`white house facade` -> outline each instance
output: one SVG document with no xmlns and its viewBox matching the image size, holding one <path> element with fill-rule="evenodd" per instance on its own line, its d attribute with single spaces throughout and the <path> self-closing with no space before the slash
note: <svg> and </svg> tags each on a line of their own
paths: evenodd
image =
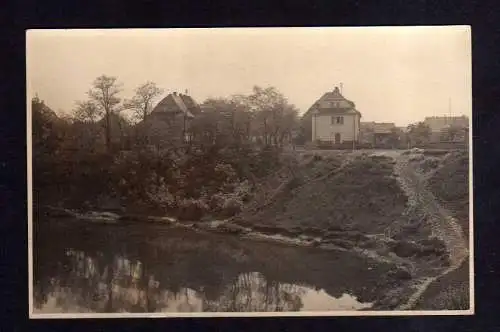
<svg viewBox="0 0 500 332">
<path fill-rule="evenodd" d="M 337 86 L 333 91 L 325 93 L 306 113 L 311 119 L 312 133 L 312 142 L 322 141 L 320 142 L 328 142 L 334 144 L 341 144 L 347 142 L 359 141 L 361 113 L 355 109 L 355 104 L 351 101 L 343 97 Z"/>
</svg>

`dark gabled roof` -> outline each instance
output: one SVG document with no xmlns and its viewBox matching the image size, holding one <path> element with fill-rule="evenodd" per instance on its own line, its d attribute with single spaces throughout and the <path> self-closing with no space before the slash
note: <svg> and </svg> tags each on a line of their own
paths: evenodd
<svg viewBox="0 0 500 332">
<path fill-rule="evenodd" d="M 179 95 L 175 93 L 171 93 L 159 102 L 153 109 L 152 114 L 157 113 L 181 113 L 185 114 L 188 118 L 193 118 L 194 116 L 189 110 L 185 103 L 184 104 L 183 98 Z"/>
<path fill-rule="evenodd" d="M 348 100 L 341 94 L 337 86 L 333 91 L 325 93 L 317 102 L 330 101 L 343 103 L 341 104 L 346 105 L 343 107 L 350 107 L 354 108 L 356 106 L 355 105 L 352 101 Z"/>
<path fill-rule="evenodd" d="M 189 95 L 181 94 L 179 95 L 189 111 L 194 115 L 195 115 L 201 112 L 201 109 L 197 102 L 190 96 Z"/>
</svg>

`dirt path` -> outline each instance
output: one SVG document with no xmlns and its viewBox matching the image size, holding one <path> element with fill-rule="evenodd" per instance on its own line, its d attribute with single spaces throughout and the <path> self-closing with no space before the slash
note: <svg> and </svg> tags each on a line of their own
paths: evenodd
<svg viewBox="0 0 500 332">
<path fill-rule="evenodd" d="M 399 310 L 409 310 L 414 306 L 431 283 L 443 276 L 457 269 L 468 256 L 468 246 L 462 229 L 458 222 L 453 218 L 449 212 L 440 205 L 434 195 L 426 188 L 425 179 L 409 162 L 409 157 L 399 154 L 387 154 L 396 160 L 395 171 L 401 186 L 407 195 L 409 200 L 409 204 L 421 210 L 425 216 L 425 220 L 431 225 L 432 235 L 443 241 L 449 254 L 450 267 L 437 276 L 423 279 L 418 285 L 415 292 L 406 303 L 400 306 Z"/>
</svg>

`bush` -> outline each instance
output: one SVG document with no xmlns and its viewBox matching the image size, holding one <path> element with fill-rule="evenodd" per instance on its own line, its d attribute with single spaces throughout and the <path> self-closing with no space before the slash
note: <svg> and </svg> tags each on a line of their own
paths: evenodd
<svg viewBox="0 0 500 332">
<path fill-rule="evenodd" d="M 438 159 L 432 158 L 433 159 L 428 158 L 426 159 L 425 159 L 420 163 L 419 168 L 424 172 L 428 172 L 435 169 L 439 166 L 440 162 Z"/>
<path fill-rule="evenodd" d="M 184 220 L 197 221 L 201 219 L 205 215 L 209 209 L 207 204 L 201 200 L 193 199 L 184 199 L 178 202 L 178 216 L 179 220 Z"/>
<path fill-rule="evenodd" d="M 170 209 L 176 207 L 176 200 L 173 194 L 169 190 L 168 186 L 164 183 L 166 182 L 162 178 L 160 186 L 156 187 L 150 186 L 146 192 L 147 202 L 153 203 L 156 206 L 162 209 Z"/>
</svg>

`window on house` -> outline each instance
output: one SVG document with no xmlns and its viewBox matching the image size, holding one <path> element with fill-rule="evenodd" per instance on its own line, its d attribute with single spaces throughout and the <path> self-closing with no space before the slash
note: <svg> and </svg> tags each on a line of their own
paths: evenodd
<svg viewBox="0 0 500 332">
<path fill-rule="evenodd" d="M 332 116 L 331 119 L 331 123 L 332 125 L 337 124 L 342 124 L 340 125 L 344 124 L 344 118 L 341 116 Z"/>
</svg>

